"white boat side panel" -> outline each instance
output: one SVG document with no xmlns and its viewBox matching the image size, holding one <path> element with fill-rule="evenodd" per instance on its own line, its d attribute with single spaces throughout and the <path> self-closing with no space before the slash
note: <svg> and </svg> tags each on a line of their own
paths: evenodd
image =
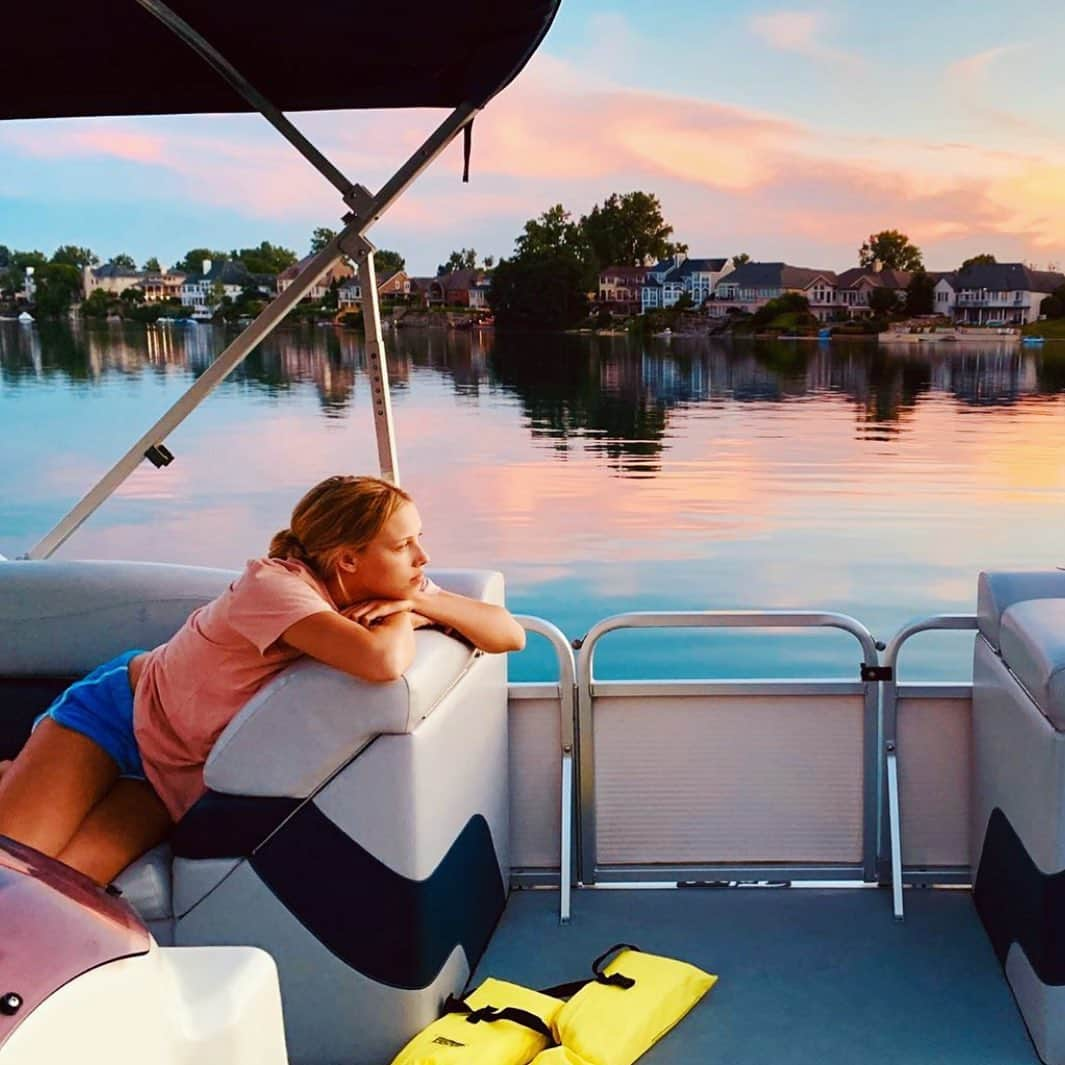
<svg viewBox="0 0 1065 1065">
<path fill-rule="evenodd" d="M 175 858 L 172 868 L 173 892 L 173 909 L 175 916 L 180 917 L 186 913 L 220 883 L 241 862 L 239 858 L 190 859 L 182 858 Z"/>
<path fill-rule="evenodd" d="M 406 736 L 381 735 L 313 798 L 314 804 L 352 839 L 395 872 L 412 879 L 423 880 L 433 873 L 475 813 L 484 816 L 491 832 L 503 882 L 507 882 L 509 867 L 506 695 L 506 656 L 482 655 L 427 719 Z"/>
<path fill-rule="evenodd" d="M 38 1007 L 16 1030 L 3 1049 L 4 1065 L 42 1065 L 46 1063 L 77 1062 L 81 1065 L 203 1065 L 212 1061 L 230 1065 L 284 1065 L 287 1061 L 276 968 L 268 953 L 248 947 L 162 949 L 154 944 L 147 955 L 122 959 L 96 968 L 65 985 Z"/>
<path fill-rule="evenodd" d="M 1065 818 L 1062 814 L 1061 798 L 1065 791 L 1065 734 L 1057 732 L 1026 694 L 985 640 L 977 639 L 974 660 L 973 735 L 973 769 L 974 779 L 971 864 L 976 875 L 990 816 L 996 807 L 1001 809 L 1040 872 L 1049 875 L 1065 870 Z"/>
<path fill-rule="evenodd" d="M 260 880 L 248 863 L 242 863 L 219 891 L 214 892 L 177 924 L 178 943 L 252 943 L 280 959 L 280 984 L 291 1065 L 323 1065 L 342 1062 L 346 1065 L 380 1065 L 391 1060 L 404 1043 L 415 1033 L 436 1019 L 446 994 L 459 992 L 470 974 L 463 948 L 457 945 L 428 989 L 407 990 L 390 987 L 372 980 L 346 965 L 313 937 Z M 359 905 L 357 884 L 352 886 L 352 906 Z M 239 906 L 232 905 L 234 896 L 242 900 Z"/>
<path fill-rule="evenodd" d="M 560 742 L 560 707 L 557 695 L 549 698 L 511 700 L 509 705 L 510 825 L 510 860 L 514 868 L 557 869 L 559 864 L 561 763 Z"/>
<path fill-rule="evenodd" d="M 138 912 L 144 920 L 166 920 L 172 916 L 171 867 L 172 856 L 169 843 L 162 843 L 145 853 L 117 876 L 113 884 L 121 891 L 122 895 Z"/>
<path fill-rule="evenodd" d="M 898 757 L 904 866 L 965 866 L 970 860 L 972 708 L 971 700 L 902 697 L 898 702 Z"/>
<path fill-rule="evenodd" d="M 1049 986 L 1043 983 L 1033 969 L 1023 949 L 1015 941 L 1010 947 L 1006 959 L 1005 972 L 1040 1058 L 1048 1065 L 1065 1065 L 1065 986 Z"/>
<path fill-rule="evenodd" d="M 595 702 L 596 811 L 599 864 L 729 862 L 860 862 L 862 855 L 863 698 L 849 696 L 735 696 L 658 699 L 603 697 Z"/>
</svg>

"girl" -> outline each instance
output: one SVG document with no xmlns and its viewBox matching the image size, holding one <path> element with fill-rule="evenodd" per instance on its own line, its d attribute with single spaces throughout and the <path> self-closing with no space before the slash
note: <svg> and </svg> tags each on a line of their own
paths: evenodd
<svg viewBox="0 0 1065 1065">
<path fill-rule="evenodd" d="M 385 481 L 369 477 L 335 476 L 316 485 L 297 503 L 288 528 L 274 535 L 267 558 L 249 561 L 242 574 L 221 596 L 195 611 L 171 640 L 149 652 L 127 651 L 68 688 L 39 719 L 27 744 L 0 777 L 0 833 L 54 856 L 104 885 L 163 837 L 205 790 L 202 769 L 215 740 L 238 710 L 271 678 L 304 654 L 364 680 L 382 682 L 398 679 L 414 659 L 414 629 L 432 624 L 453 630 L 484 651 L 498 653 L 524 648 L 524 631 L 504 608 L 441 591 L 423 573 L 430 559 L 421 545 L 421 520 L 409 494 Z"/>
</svg>

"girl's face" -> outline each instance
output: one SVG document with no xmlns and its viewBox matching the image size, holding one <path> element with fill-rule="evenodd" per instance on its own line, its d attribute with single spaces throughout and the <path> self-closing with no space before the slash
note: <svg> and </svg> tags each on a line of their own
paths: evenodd
<svg viewBox="0 0 1065 1065">
<path fill-rule="evenodd" d="M 419 514 L 413 503 L 404 502 L 394 512 L 371 543 L 351 556 L 356 565 L 350 576 L 347 571 L 343 571 L 344 583 L 354 589 L 358 586 L 358 598 L 406 598 L 419 589 L 424 580 L 424 568 L 431 560 L 421 545 L 422 526 Z"/>
</svg>

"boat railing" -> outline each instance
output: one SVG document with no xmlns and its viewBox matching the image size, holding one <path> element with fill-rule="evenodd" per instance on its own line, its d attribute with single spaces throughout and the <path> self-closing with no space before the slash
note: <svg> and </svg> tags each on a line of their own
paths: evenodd
<svg viewBox="0 0 1065 1065">
<path fill-rule="evenodd" d="M 845 614 L 808 611 L 629 612 L 602 620 L 572 646 L 556 625 L 523 615 L 522 626 L 552 643 L 559 669 L 557 682 L 510 684 L 513 884 L 520 887 L 559 886 L 561 920 L 569 919 L 571 885 L 709 884 L 783 881 L 892 883 L 895 915 L 902 917 L 902 884 L 969 884 L 968 811 L 971 683 L 898 683 L 896 668 L 900 650 L 913 635 L 932 630 L 975 629 L 975 616 L 943 615 L 908 624 L 884 648 L 861 622 Z M 594 675 L 595 656 L 601 640 L 615 631 L 671 628 L 841 630 L 857 640 L 859 654 L 854 678 L 706 680 L 603 680 Z M 907 770 L 900 775 L 900 750 Z"/>
<path fill-rule="evenodd" d="M 976 615 L 939 615 L 906 624 L 888 643 L 883 657 L 887 677 L 882 690 L 882 747 L 884 754 L 884 792 L 881 797 L 882 834 L 890 840 L 890 853 L 880 872 L 885 879 L 890 874 L 893 892 L 894 917 L 903 919 L 903 884 L 969 884 L 972 876 L 968 854 L 961 850 L 954 862 L 929 862 L 929 854 L 950 855 L 952 839 L 964 846 L 968 837 L 972 683 L 899 683 L 897 661 L 904 645 L 916 634 L 934 631 L 971 631 L 977 628 Z M 899 750 L 907 752 L 900 794 Z M 902 809 L 906 810 L 906 835 L 911 844 L 904 850 Z"/>
</svg>

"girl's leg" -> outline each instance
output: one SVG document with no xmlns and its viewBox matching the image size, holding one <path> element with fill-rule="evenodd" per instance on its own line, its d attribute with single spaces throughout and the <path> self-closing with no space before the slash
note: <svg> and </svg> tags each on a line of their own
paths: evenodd
<svg viewBox="0 0 1065 1065">
<path fill-rule="evenodd" d="M 131 862 L 165 838 L 173 824 L 163 804 L 147 781 L 124 778 L 118 780 L 107 794 L 91 811 L 58 856 L 60 860 L 84 873 L 101 884 L 107 884 Z"/>
<path fill-rule="evenodd" d="M 113 787 L 120 771 L 114 761 L 94 740 L 45 718 L 35 730 L 18 756 L 0 778 L 0 833 L 55 858 L 65 848 L 88 814 Z"/>
</svg>

